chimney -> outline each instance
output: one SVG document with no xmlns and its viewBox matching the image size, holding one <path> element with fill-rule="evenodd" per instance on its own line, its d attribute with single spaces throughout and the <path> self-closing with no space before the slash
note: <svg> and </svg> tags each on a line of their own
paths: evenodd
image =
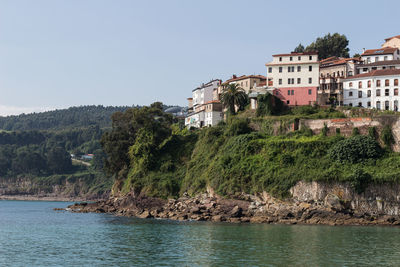
<svg viewBox="0 0 400 267">
<path fill-rule="evenodd" d="M 365 53 L 365 50 L 367 49 L 363 48 L 362 51 L 362 53 Z"/>
<path fill-rule="evenodd" d="M 232 77 L 233 79 L 237 78 L 236 74 L 233 74 Z"/>
</svg>

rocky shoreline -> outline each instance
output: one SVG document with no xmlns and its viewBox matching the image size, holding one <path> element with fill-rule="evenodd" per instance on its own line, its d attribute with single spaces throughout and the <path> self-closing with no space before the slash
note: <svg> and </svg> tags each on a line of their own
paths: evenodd
<svg viewBox="0 0 400 267">
<path fill-rule="evenodd" d="M 73 212 L 87 213 L 85 212 L 109 213 L 121 216 L 132 216 L 140 218 L 157 218 L 182 221 L 205 221 L 239 223 L 301 224 L 346 225 L 387 225 L 395 226 L 400 225 L 400 216 L 395 215 L 373 214 L 356 212 L 339 201 L 335 196 L 327 197 L 323 203 L 303 202 L 291 199 L 283 201 L 272 197 L 264 192 L 258 195 L 238 194 L 229 199 L 208 193 L 200 194 L 194 197 L 184 196 L 178 199 L 171 199 L 167 200 L 143 196 L 136 196 L 132 193 L 122 197 L 117 197 L 92 203 L 75 203 L 66 209 Z"/>
</svg>

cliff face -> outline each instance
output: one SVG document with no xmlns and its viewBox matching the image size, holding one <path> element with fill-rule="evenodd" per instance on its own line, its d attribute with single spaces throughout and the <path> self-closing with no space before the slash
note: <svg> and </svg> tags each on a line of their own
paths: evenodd
<svg viewBox="0 0 400 267">
<path fill-rule="evenodd" d="M 96 191 L 89 187 L 87 183 L 83 180 L 77 180 L 73 182 L 69 182 L 68 179 L 61 179 L 56 183 L 50 183 L 46 184 L 40 180 L 29 178 L 19 178 L 15 179 L 0 179 L 0 199 L 41 199 L 64 200 L 91 200 L 104 199 L 109 196 L 109 190 L 102 190 Z"/>
<path fill-rule="evenodd" d="M 399 215 L 400 201 L 400 184 L 371 184 L 366 187 L 363 193 L 359 194 L 354 191 L 348 183 L 335 183 L 313 182 L 303 182 L 301 181 L 296 184 L 290 191 L 294 200 L 300 202 L 315 203 L 327 206 L 337 205 L 337 208 L 342 209 L 349 209 L 357 213 L 367 213 L 375 215 Z"/>
</svg>

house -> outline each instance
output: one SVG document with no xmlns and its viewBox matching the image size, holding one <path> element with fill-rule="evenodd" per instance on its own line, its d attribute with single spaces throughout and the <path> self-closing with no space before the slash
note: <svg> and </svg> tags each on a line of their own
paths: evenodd
<svg viewBox="0 0 400 267">
<path fill-rule="evenodd" d="M 229 84 L 236 84 L 243 89 L 248 95 L 253 89 L 253 88 L 266 83 L 266 77 L 262 75 L 248 75 L 236 76 L 235 73 L 232 77 L 224 82 L 215 90 L 213 99 L 216 100 L 220 100 L 223 89 L 223 87 Z"/>
<path fill-rule="evenodd" d="M 317 103 L 321 105 L 325 105 L 331 103 L 331 99 L 335 99 L 334 102 L 339 105 L 343 105 L 343 79 L 355 74 L 356 65 L 361 61 L 359 58 L 350 58 L 332 57 L 328 58 L 320 61 L 320 71 L 319 84 L 320 82 L 317 98 Z"/>
<path fill-rule="evenodd" d="M 317 102 L 317 92 L 319 85 L 319 69 L 318 52 L 309 52 L 297 53 L 293 52 L 288 54 L 279 54 L 273 55 L 273 61 L 264 65 L 267 67 L 267 78 L 268 86 L 273 88 L 274 95 L 280 98 L 285 103 L 290 106 L 305 105 L 311 105 Z"/>
<path fill-rule="evenodd" d="M 400 35 L 398 35 L 396 36 L 390 37 L 385 39 L 385 43 L 383 45 L 382 43 L 382 48 L 387 47 L 394 47 L 400 49 Z"/>
<path fill-rule="evenodd" d="M 215 79 L 192 90 L 192 97 L 188 99 L 188 113 L 185 119 L 185 125 L 189 128 L 193 127 L 198 128 L 210 125 L 212 126 L 217 124 L 221 120 L 222 114 L 222 106 L 219 101 L 213 99 L 213 94 L 216 89 L 221 85 L 221 80 Z M 219 111 L 219 117 L 217 114 Z"/>
<path fill-rule="evenodd" d="M 363 63 L 356 65 L 356 74 L 361 74 L 370 72 L 374 70 L 394 69 L 400 69 L 400 60 L 386 60 L 382 61 L 379 61 L 367 64 Z"/>
<path fill-rule="evenodd" d="M 374 49 L 364 50 L 362 54 L 361 55 L 362 60 L 364 64 L 368 64 L 380 61 L 400 60 L 400 52 L 399 48 L 393 47 L 383 47 L 378 49 Z"/>
<path fill-rule="evenodd" d="M 389 110 L 398 111 L 400 98 L 399 91 L 400 69 L 386 69 L 382 70 L 374 70 L 368 73 L 366 73 L 355 75 L 344 80 L 344 105 Z"/>
</svg>

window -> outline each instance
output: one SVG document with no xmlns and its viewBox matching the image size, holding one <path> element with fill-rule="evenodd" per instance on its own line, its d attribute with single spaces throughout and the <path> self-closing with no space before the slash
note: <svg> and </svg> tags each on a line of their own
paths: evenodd
<svg viewBox="0 0 400 267">
<path fill-rule="evenodd" d="M 279 79 L 279 85 L 282 85 L 282 79 Z"/>
<path fill-rule="evenodd" d="M 291 95 L 291 90 L 288 90 L 288 95 Z"/>
<path fill-rule="evenodd" d="M 289 106 L 290 102 L 290 101 L 288 100 L 286 101 Z"/>
<path fill-rule="evenodd" d="M 367 93 L 367 97 L 371 97 L 371 90 L 368 90 Z"/>
<path fill-rule="evenodd" d="M 309 60 L 312 60 L 312 56 L 309 56 Z"/>
<path fill-rule="evenodd" d="M 349 93 L 349 97 L 352 97 L 353 96 L 353 92 L 350 91 Z"/>
<path fill-rule="evenodd" d="M 312 66 L 309 66 L 309 71 L 312 71 Z"/>
<path fill-rule="evenodd" d="M 377 101 L 376 103 L 376 107 L 379 111 L 381 108 L 380 101 Z"/>
<path fill-rule="evenodd" d="M 348 71 L 348 76 L 353 76 L 353 71 Z"/>
<path fill-rule="evenodd" d="M 398 79 L 394 79 L 394 86 L 398 86 Z"/>
<path fill-rule="evenodd" d="M 367 107 L 371 107 L 371 102 L 369 100 L 367 103 Z"/>
<path fill-rule="evenodd" d="M 368 80 L 367 87 L 370 88 L 371 86 L 371 80 Z"/>
<path fill-rule="evenodd" d="M 268 70 L 269 73 L 272 73 L 272 67 L 269 67 Z"/>
<path fill-rule="evenodd" d="M 312 95 L 312 89 L 309 89 L 308 92 L 309 95 Z"/>
<path fill-rule="evenodd" d="M 375 62 L 378 62 L 379 61 L 379 57 L 375 57 Z"/>
<path fill-rule="evenodd" d="M 354 105 L 351 103 L 349 103 L 349 106 L 352 107 Z"/>
<path fill-rule="evenodd" d="M 370 69 L 374 70 L 377 70 L 377 67 L 373 67 Z"/>
<path fill-rule="evenodd" d="M 294 78 L 292 78 L 291 81 L 292 84 L 294 84 Z"/>
<path fill-rule="evenodd" d="M 362 82 L 360 81 L 358 85 L 358 88 L 361 89 L 362 87 Z"/>
<path fill-rule="evenodd" d="M 291 95 L 294 95 L 294 90 L 291 90 Z"/>
<path fill-rule="evenodd" d="M 353 85 L 353 83 L 351 81 L 349 84 L 350 89 Z"/>
<path fill-rule="evenodd" d="M 359 102 L 358 105 L 358 107 L 362 107 L 362 102 Z"/>
<path fill-rule="evenodd" d="M 385 62 L 388 58 L 387 56 L 384 56 L 384 57 Z"/>
<path fill-rule="evenodd" d="M 294 66 L 292 66 L 291 69 L 292 72 L 294 72 Z"/>
<path fill-rule="evenodd" d="M 385 82 L 385 86 L 389 86 L 389 79 L 386 79 Z"/>
<path fill-rule="evenodd" d="M 376 86 L 379 87 L 381 86 L 381 81 L 379 80 L 376 81 Z"/>
<path fill-rule="evenodd" d="M 385 101 L 385 110 L 389 110 L 389 101 Z"/>
<path fill-rule="evenodd" d="M 385 89 L 385 96 L 389 96 L 389 89 Z"/>
<path fill-rule="evenodd" d="M 279 61 L 281 62 L 282 61 L 282 57 L 279 57 Z"/>
<path fill-rule="evenodd" d="M 279 67 L 279 73 L 282 73 L 282 67 Z"/>
<path fill-rule="evenodd" d="M 248 85 L 248 81 L 246 81 L 245 84 L 246 88 Z"/>
<path fill-rule="evenodd" d="M 362 91 L 358 91 L 358 98 L 362 98 Z"/>
<path fill-rule="evenodd" d="M 376 96 L 380 96 L 381 95 L 380 90 L 381 89 L 377 89 L 376 92 Z"/>
<path fill-rule="evenodd" d="M 301 82 L 301 78 L 297 78 L 297 84 L 300 84 Z"/>
<path fill-rule="evenodd" d="M 394 96 L 398 96 L 398 88 L 395 88 L 394 91 Z"/>
<path fill-rule="evenodd" d="M 298 61 L 301 61 L 301 56 L 298 56 Z"/>
<path fill-rule="evenodd" d="M 291 68 L 292 67 L 288 66 L 288 72 L 291 72 Z"/>
<path fill-rule="evenodd" d="M 368 68 L 363 68 L 363 72 L 368 72 Z"/>
<path fill-rule="evenodd" d="M 312 78 L 310 77 L 308 80 L 310 85 L 312 82 Z"/>
<path fill-rule="evenodd" d="M 294 60 L 293 59 L 292 55 L 291 57 L 290 55 L 290 61 Z"/>
<path fill-rule="evenodd" d="M 288 84 L 291 84 L 291 78 L 288 78 Z"/>
<path fill-rule="evenodd" d="M 297 66 L 297 72 L 301 72 L 301 66 Z"/>
</svg>

